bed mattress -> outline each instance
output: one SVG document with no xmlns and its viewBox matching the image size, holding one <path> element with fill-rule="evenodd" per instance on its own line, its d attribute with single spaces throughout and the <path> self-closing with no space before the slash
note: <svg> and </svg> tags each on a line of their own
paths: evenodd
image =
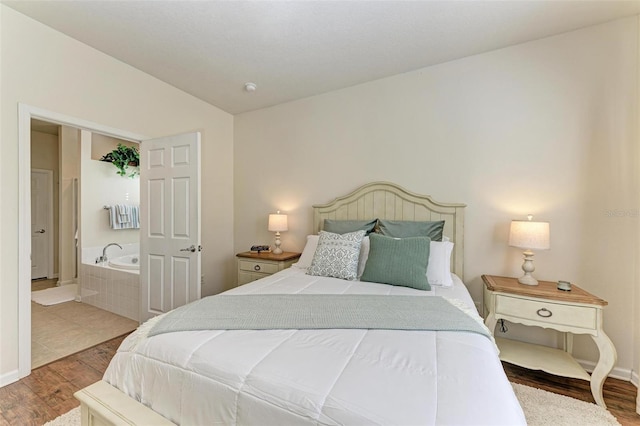
<svg viewBox="0 0 640 426">
<path fill-rule="evenodd" d="M 123 342 L 105 373 L 104 380 L 177 424 L 196 425 L 382 424 L 387 425 L 449 424 L 454 425 L 509 425 L 526 424 L 522 411 L 502 368 L 493 342 L 481 334 L 441 331 L 356 330 L 216 330 L 176 332 L 147 337 L 148 326 L 143 325 Z M 258 281 L 231 290 L 226 294 L 374 294 L 430 296 L 442 296 L 475 312 L 471 298 L 463 283 L 455 276 L 453 288 L 436 287 L 428 292 L 388 285 L 310 276 L 301 269 L 291 268 Z"/>
</svg>

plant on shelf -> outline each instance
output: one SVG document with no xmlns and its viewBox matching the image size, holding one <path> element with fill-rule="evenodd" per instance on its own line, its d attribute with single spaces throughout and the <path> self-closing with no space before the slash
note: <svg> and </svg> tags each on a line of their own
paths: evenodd
<svg viewBox="0 0 640 426">
<path fill-rule="evenodd" d="M 102 157 L 100 161 L 105 161 L 113 163 L 118 170 L 117 173 L 122 176 L 127 176 L 133 178 L 139 174 L 139 170 L 140 156 L 137 147 L 127 146 L 119 143 L 116 149 Z"/>
</svg>

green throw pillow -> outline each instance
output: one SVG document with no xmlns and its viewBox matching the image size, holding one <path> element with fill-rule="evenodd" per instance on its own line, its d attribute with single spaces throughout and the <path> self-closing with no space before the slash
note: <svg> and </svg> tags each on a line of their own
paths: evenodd
<svg viewBox="0 0 640 426">
<path fill-rule="evenodd" d="M 368 220 L 341 220 L 325 219 L 323 229 L 324 231 L 339 234 L 343 234 L 363 230 L 367 233 L 364 235 L 369 235 L 374 229 L 378 219 Z"/>
<path fill-rule="evenodd" d="M 380 219 L 379 222 L 380 233 L 386 236 L 398 238 L 417 237 L 428 237 L 434 241 L 442 241 L 443 230 L 445 221 L 402 221 L 384 220 Z"/>
<path fill-rule="evenodd" d="M 376 234 L 370 234 L 370 249 L 368 259 L 361 280 L 371 282 L 382 283 L 413 288 L 421 290 L 431 290 L 427 279 L 426 272 L 428 264 L 430 245 L 430 237 L 414 237 L 399 239 Z"/>
</svg>

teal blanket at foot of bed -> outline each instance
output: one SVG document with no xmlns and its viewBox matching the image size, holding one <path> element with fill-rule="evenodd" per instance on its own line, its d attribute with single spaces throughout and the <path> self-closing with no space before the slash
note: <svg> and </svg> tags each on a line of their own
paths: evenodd
<svg viewBox="0 0 640 426">
<path fill-rule="evenodd" d="M 345 295 L 308 295 L 272 294 L 268 295 L 221 295 L 207 297 L 179 308 L 165 315 L 152 329 L 149 336 L 172 332 L 203 330 L 257 330 L 280 329 L 370 329 L 403 330 L 457 331 L 477 333 L 489 337 L 487 331 L 474 319 L 441 297 L 433 296 Z"/>
</svg>

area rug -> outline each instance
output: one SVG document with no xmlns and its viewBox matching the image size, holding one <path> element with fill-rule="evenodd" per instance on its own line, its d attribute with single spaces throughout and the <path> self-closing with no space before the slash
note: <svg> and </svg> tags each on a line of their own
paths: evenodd
<svg viewBox="0 0 640 426">
<path fill-rule="evenodd" d="M 48 306 L 75 300 L 77 289 L 77 284 L 71 284 L 62 286 L 49 288 L 44 290 L 34 291 L 31 294 L 31 299 L 32 301 L 41 305 Z M 85 297 L 96 294 L 96 291 L 82 289 L 82 296 Z"/>
<path fill-rule="evenodd" d="M 548 425 L 561 426 L 565 425 L 569 426 L 578 425 L 584 426 L 591 425 L 596 426 L 621 425 L 610 412 L 595 404 L 579 400 L 528 386 L 512 383 L 516 395 L 522 407 L 529 426 Z"/>
<path fill-rule="evenodd" d="M 81 418 L 80 407 L 77 407 L 66 413 L 45 424 L 44 426 L 81 426 Z"/>
<path fill-rule="evenodd" d="M 44 290 L 34 291 L 31 294 L 31 300 L 36 303 L 46 306 L 62 303 L 74 300 L 77 292 L 77 284 L 71 284 L 62 286 L 49 288 Z"/>
<path fill-rule="evenodd" d="M 573 426 L 577 425 L 584 426 L 620 426 L 620 424 L 610 412 L 594 404 L 528 386 L 512 383 L 516 395 L 522 407 L 529 426 Z M 68 412 L 45 424 L 45 426 L 80 426 L 80 406 Z"/>
</svg>

